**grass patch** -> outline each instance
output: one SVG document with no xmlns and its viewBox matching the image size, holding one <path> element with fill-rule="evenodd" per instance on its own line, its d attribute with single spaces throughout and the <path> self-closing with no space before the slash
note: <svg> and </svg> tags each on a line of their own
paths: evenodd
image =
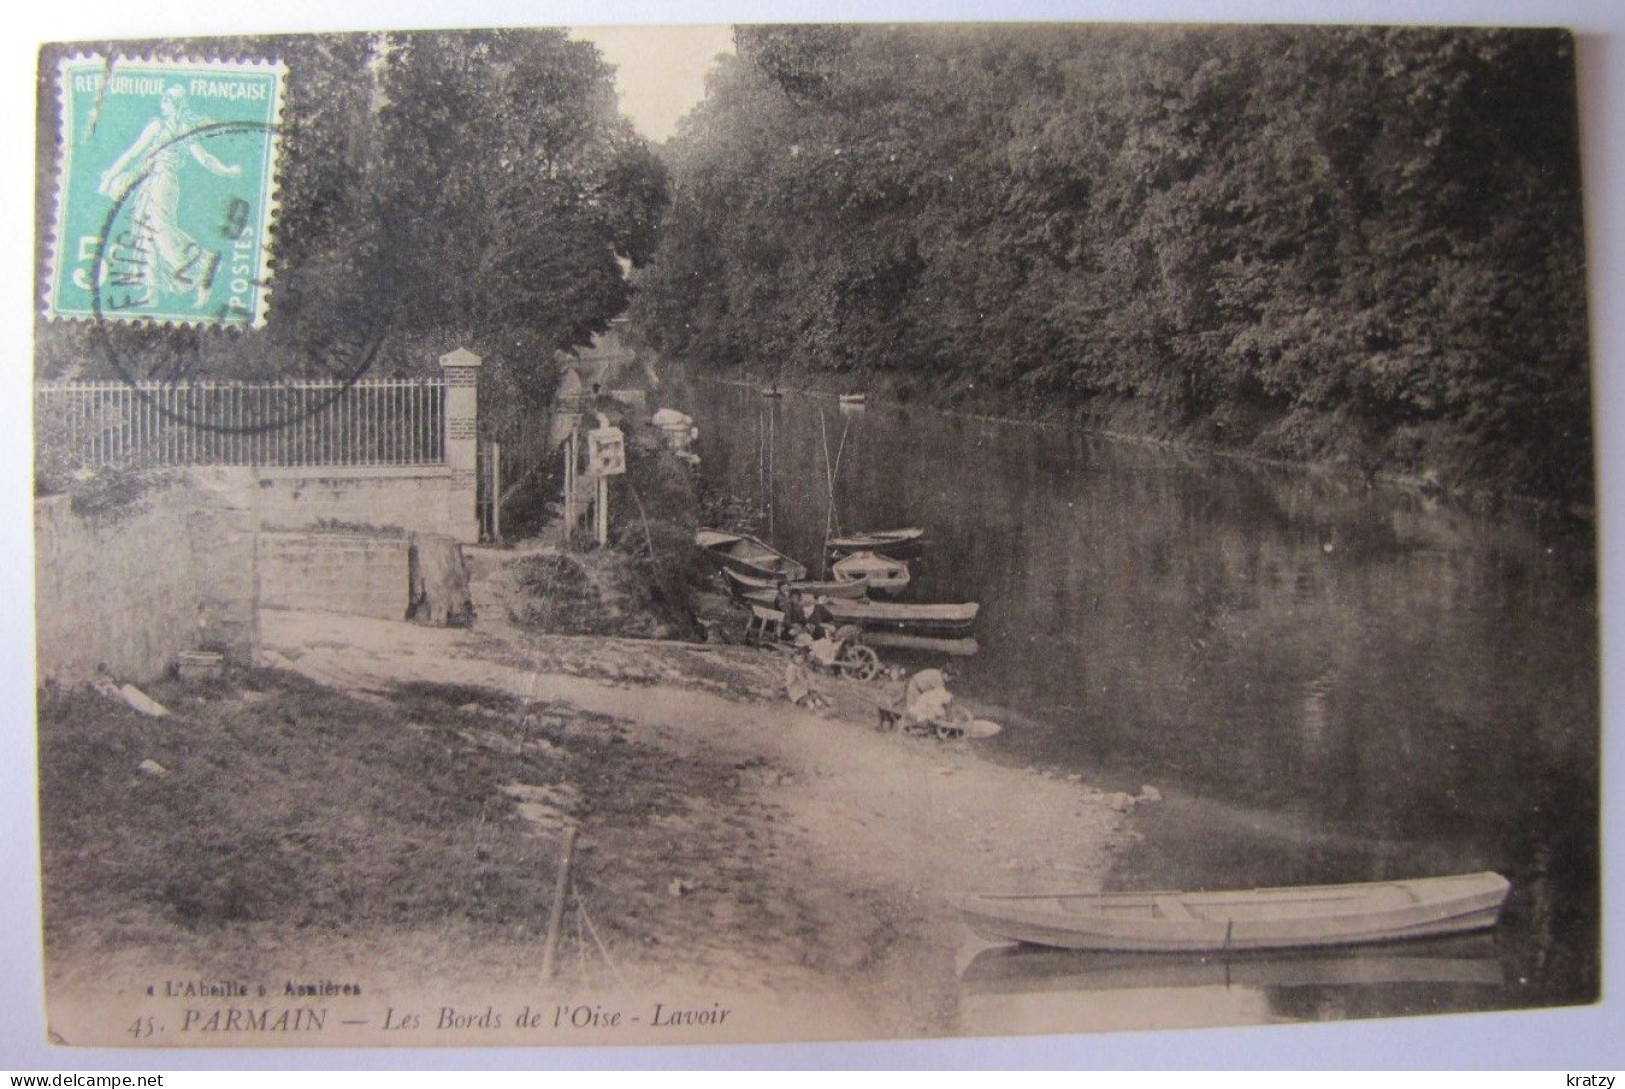
<svg viewBox="0 0 1625 1089">
<path fill-rule="evenodd" d="M 47 944 L 57 951 L 189 939 L 202 949 L 245 927 L 342 935 L 428 929 L 456 922 L 477 935 L 540 935 L 545 929 L 559 836 L 522 817 L 515 783 L 570 800 L 568 816 L 583 827 L 575 881 L 608 939 L 639 949 L 660 946 L 689 960 L 720 944 L 774 945 L 805 927 L 798 908 L 787 894 L 736 919 L 739 906 L 759 901 L 762 864 L 774 854 L 776 814 L 739 796 L 739 769 L 631 742 L 617 720 L 474 688 L 417 684 L 400 687 L 386 703 L 353 699 L 286 672 L 261 669 L 202 684 L 169 680 L 148 690 L 173 711 L 169 718 L 151 719 L 85 689 L 40 692 L 41 819 Z M 139 770 L 148 759 L 164 767 L 163 775 Z M 782 951 L 791 958 L 805 951 L 793 940 Z M 669 892 L 674 878 L 686 882 L 681 897 Z"/>
<path fill-rule="evenodd" d="M 522 596 L 508 605 L 514 621 L 523 627 L 539 633 L 671 639 L 689 636 L 691 626 L 667 601 L 659 600 L 645 562 L 614 550 L 604 549 L 591 552 L 536 556 L 520 562 L 515 575 Z"/>
<path fill-rule="evenodd" d="M 261 671 L 239 676 L 242 685 L 165 682 L 150 690 L 175 713 L 168 719 L 149 719 L 85 690 L 44 692 L 40 711 L 42 843 L 48 930 L 123 918 L 134 924 L 202 930 L 227 924 L 265 922 L 347 929 L 383 923 L 412 925 L 452 916 L 496 922 L 533 917 L 546 896 L 535 867 L 514 864 L 536 851 L 500 787 L 518 777 L 543 784 L 563 776 L 558 758 L 541 751 L 516 758 L 467 741 L 463 734 L 482 717 L 416 701 L 391 709 L 351 699 L 286 673 Z M 162 776 L 137 770 L 144 759 L 164 766 Z"/>
</svg>

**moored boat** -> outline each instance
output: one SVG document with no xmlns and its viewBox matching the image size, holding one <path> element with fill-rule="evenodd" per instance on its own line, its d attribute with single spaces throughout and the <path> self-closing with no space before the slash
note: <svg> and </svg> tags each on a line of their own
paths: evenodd
<svg viewBox="0 0 1625 1089">
<path fill-rule="evenodd" d="M 833 598 L 859 599 L 866 596 L 868 585 L 867 579 L 860 578 L 855 580 L 837 581 L 823 580 L 786 580 L 790 590 Z M 770 596 L 775 595 L 780 581 L 743 573 L 730 568 L 724 568 L 724 574 L 734 596 L 744 598 L 764 592 Z"/>
<path fill-rule="evenodd" d="M 826 603 L 834 622 L 855 624 L 867 632 L 898 632 L 949 638 L 969 635 L 979 611 L 978 603 L 929 604 L 897 603 L 831 598 Z M 747 603 L 774 606 L 774 590 L 751 590 L 738 596 Z"/>
<path fill-rule="evenodd" d="M 839 403 L 843 405 L 864 405 L 866 402 L 866 395 L 862 393 L 849 393 L 839 395 Z"/>
<path fill-rule="evenodd" d="M 1463 933 L 1495 926 L 1511 885 L 1499 874 L 1485 872 L 1456 876 L 1355 884 L 1206 892 L 1065 893 L 968 896 L 958 904 L 970 928 L 986 938 L 1073 949 L 1158 952 L 1176 952 L 1338 946 Z"/>
<path fill-rule="evenodd" d="M 801 580 L 806 578 L 808 572 L 805 566 L 755 538 L 747 535 L 707 529 L 701 529 L 696 535 L 696 544 L 708 551 L 728 569 L 767 580 L 775 585 L 780 580 Z"/>
<path fill-rule="evenodd" d="M 870 631 L 865 634 L 865 642 L 874 646 L 953 656 L 971 656 L 979 653 L 979 645 L 975 639 L 970 637 L 944 638 L 890 631 Z"/>
<path fill-rule="evenodd" d="M 1067 950 L 1008 944 L 981 949 L 968 963 L 960 976 L 964 993 L 983 995 L 1210 987 L 1357 987 L 1398 984 L 1503 986 L 1506 977 L 1492 933 L 1480 933 L 1404 942 L 1382 948 L 1338 947 L 1324 949 L 1235 951 L 1215 956 L 1211 953 L 1154 953 Z"/>
<path fill-rule="evenodd" d="M 915 634 L 944 636 L 969 634 L 979 611 L 978 603 L 921 604 L 839 600 L 831 599 L 827 606 L 836 622 L 854 623 L 867 630 L 910 632 Z"/>
<path fill-rule="evenodd" d="M 836 580 L 841 582 L 864 581 L 871 591 L 890 595 L 900 593 L 908 586 L 911 576 L 907 562 L 865 551 L 849 554 L 832 564 L 830 570 Z"/>
<path fill-rule="evenodd" d="M 830 538 L 826 543 L 826 549 L 832 553 L 845 554 L 869 552 L 894 558 L 904 558 L 916 554 L 923 546 L 924 529 L 916 526 L 897 529 L 860 532 Z"/>
</svg>

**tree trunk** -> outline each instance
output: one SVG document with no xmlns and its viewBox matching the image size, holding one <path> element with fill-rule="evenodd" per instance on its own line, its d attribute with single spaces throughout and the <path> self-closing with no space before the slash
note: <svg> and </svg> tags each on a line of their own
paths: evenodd
<svg viewBox="0 0 1625 1089">
<path fill-rule="evenodd" d="M 474 612 L 463 554 L 457 542 L 446 536 L 423 534 L 413 536 L 409 556 L 411 605 L 408 617 L 419 623 L 444 627 L 466 627 L 472 624 Z"/>
</svg>

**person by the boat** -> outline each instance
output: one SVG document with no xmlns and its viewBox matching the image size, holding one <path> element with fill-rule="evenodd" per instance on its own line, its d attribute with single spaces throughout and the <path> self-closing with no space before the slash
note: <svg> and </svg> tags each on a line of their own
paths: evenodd
<svg viewBox="0 0 1625 1089">
<path fill-rule="evenodd" d="M 805 629 L 807 617 L 806 595 L 799 590 L 789 590 L 789 604 L 786 610 L 786 620 L 793 632 Z"/>
<path fill-rule="evenodd" d="M 810 646 L 804 634 L 786 664 L 784 678 L 784 687 L 787 698 L 794 705 L 809 709 L 820 709 L 828 706 L 827 701 L 812 689 L 808 672 Z"/>
<path fill-rule="evenodd" d="M 815 630 L 822 627 L 833 627 L 833 614 L 828 605 L 829 598 L 824 595 L 817 595 L 807 612 L 806 623 Z"/>
<path fill-rule="evenodd" d="M 910 679 L 905 689 L 904 700 L 906 725 L 913 727 L 932 727 L 948 720 L 954 698 L 947 688 L 947 681 L 951 675 L 939 669 L 925 669 L 917 672 Z"/>
<path fill-rule="evenodd" d="M 784 686 L 787 697 L 792 704 L 805 707 L 810 699 L 811 691 L 802 661 L 803 653 L 798 651 L 787 660 L 784 675 Z"/>
<path fill-rule="evenodd" d="M 834 672 L 841 648 L 841 643 L 832 625 L 816 625 L 813 630 L 813 640 L 807 649 L 811 664 L 816 668 L 825 672 Z"/>
<path fill-rule="evenodd" d="M 952 675 L 946 671 L 934 668 L 918 670 L 908 680 L 904 693 L 904 706 L 910 705 L 919 697 L 930 690 L 945 689 Z"/>
<path fill-rule="evenodd" d="M 775 597 L 775 608 L 784 614 L 786 622 L 789 623 L 792 606 L 792 594 L 788 580 L 780 580 L 777 585 Z"/>
</svg>

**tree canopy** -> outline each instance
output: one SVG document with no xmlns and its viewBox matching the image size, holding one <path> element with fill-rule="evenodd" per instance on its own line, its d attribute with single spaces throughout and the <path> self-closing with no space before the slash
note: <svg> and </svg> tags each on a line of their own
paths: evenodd
<svg viewBox="0 0 1625 1089">
<path fill-rule="evenodd" d="M 1589 500 L 1591 467 L 1583 254 L 1571 38 L 1558 31 L 1335 28 L 909 27 L 741 27 L 737 55 L 715 70 L 708 96 L 668 147 L 673 199 L 656 262 L 641 275 L 635 311 L 645 335 L 669 352 L 728 362 L 833 372 L 884 370 L 923 387 L 997 389 L 1006 397 L 1045 407 L 1131 400 L 1171 427 L 1292 456 L 1325 456 L 1352 442 L 1385 467 L 1423 468 L 1420 446 L 1451 447 L 1471 474 L 1566 499 Z"/>
</svg>

